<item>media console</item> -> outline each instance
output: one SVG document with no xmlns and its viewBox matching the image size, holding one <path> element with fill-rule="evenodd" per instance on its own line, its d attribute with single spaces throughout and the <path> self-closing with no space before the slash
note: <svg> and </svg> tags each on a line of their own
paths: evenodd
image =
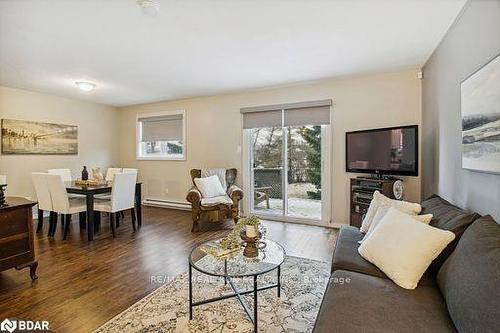
<svg viewBox="0 0 500 333">
<path fill-rule="evenodd" d="M 373 197 L 373 193 L 378 190 L 379 192 L 388 197 L 394 199 L 393 188 L 394 183 L 399 179 L 395 178 L 384 179 L 364 177 L 359 177 L 355 178 L 351 178 L 350 183 L 350 225 L 360 228 L 363 218 L 367 211 Z"/>
</svg>

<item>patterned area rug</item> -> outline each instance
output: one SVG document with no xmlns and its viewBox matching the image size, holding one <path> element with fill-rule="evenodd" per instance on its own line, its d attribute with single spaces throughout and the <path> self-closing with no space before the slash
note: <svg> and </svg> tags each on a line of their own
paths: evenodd
<svg viewBox="0 0 500 333">
<path fill-rule="evenodd" d="M 237 299 L 233 298 L 195 307 L 193 311 L 193 320 L 189 322 L 188 279 L 186 272 L 156 290 L 100 327 L 94 332 L 227 332 L 248 333 L 253 331 L 253 326 Z M 329 263 L 294 257 L 287 257 L 281 268 L 282 281 L 281 298 L 277 297 L 276 288 L 258 292 L 258 322 L 259 332 L 311 332 L 329 279 Z M 194 301 L 220 296 L 232 292 L 229 286 L 224 284 L 222 279 L 210 277 L 193 270 L 193 297 Z M 276 270 L 261 276 L 258 287 L 276 282 Z M 253 286 L 253 278 L 233 280 L 240 290 L 251 290 Z M 253 296 L 243 296 L 249 309 L 253 310 Z"/>
</svg>

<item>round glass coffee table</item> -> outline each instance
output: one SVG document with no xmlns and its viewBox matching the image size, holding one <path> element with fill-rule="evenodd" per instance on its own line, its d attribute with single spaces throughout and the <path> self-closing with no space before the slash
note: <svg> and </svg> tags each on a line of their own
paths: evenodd
<svg viewBox="0 0 500 333">
<path fill-rule="evenodd" d="M 257 332 L 257 315 L 258 293 L 259 291 L 277 288 L 277 296 L 280 297 L 280 289 L 281 267 L 286 255 L 284 248 L 277 242 L 267 239 L 263 239 L 255 246 L 246 247 L 242 246 L 234 251 L 223 256 L 218 256 L 214 255 L 212 250 L 217 249 L 220 239 L 216 239 L 200 244 L 191 251 L 189 258 L 189 318 L 193 319 L 193 308 L 197 306 L 223 300 L 234 297 L 238 299 L 250 320 L 254 326 L 254 331 Z M 192 274 L 193 268 L 200 272 L 212 276 L 224 278 L 224 284 L 229 284 L 233 292 L 222 296 L 194 302 L 192 294 L 193 283 Z M 277 282 L 266 286 L 258 286 L 258 276 L 272 271 L 277 269 Z M 253 277 L 253 288 L 250 290 L 239 290 L 232 281 L 236 278 L 244 278 L 247 277 Z M 241 296 L 253 293 L 253 316 Z"/>
</svg>

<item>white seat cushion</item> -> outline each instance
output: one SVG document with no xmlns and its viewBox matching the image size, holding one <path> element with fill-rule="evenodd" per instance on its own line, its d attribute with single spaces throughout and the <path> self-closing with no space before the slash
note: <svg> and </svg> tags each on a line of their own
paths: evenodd
<svg viewBox="0 0 500 333">
<path fill-rule="evenodd" d="M 399 286 L 406 289 L 415 289 L 421 277 L 430 264 L 455 237 L 453 232 L 442 230 L 417 221 L 413 217 L 403 213 L 391 207 L 382 220 L 369 236 L 363 242 L 358 249 L 359 254 L 365 259 L 374 264 Z"/>
<path fill-rule="evenodd" d="M 232 199 L 227 195 L 226 194 L 224 195 L 208 198 L 203 197 L 201 201 L 201 205 L 206 207 L 215 206 L 221 204 L 232 205 L 233 203 Z"/>
<path fill-rule="evenodd" d="M 106 212 L 111 212 L 111 201 L 98 198 L 95 198 L 94 203 L 94 209 L 95 211 Z"/>
<path fill-rule="evenodd" d="M 83 198 L 79 198 L 75 197 L 76 198 L 71 197 L 70 199 L 69 197 L 69 214 L 72 214 L 86 211 L 86 200 L 83 196 Z"/>
</svg>

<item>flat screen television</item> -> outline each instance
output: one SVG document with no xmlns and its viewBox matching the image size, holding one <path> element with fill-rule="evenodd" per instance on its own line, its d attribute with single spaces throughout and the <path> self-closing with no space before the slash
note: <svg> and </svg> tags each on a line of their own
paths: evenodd
<svg viewBox="0 0 500 333">
<path fill-rule="evenodd" d="M 346 172 L 365 173 L 383 175 L 395 175 L 418 176 L 418 125 L 406 126 L 376 129 L 358 131 L 346 133 Z"/>
</svg>

